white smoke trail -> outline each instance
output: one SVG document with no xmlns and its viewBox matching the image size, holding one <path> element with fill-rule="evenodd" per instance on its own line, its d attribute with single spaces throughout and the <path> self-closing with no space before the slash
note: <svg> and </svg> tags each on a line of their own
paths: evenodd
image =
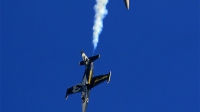
<svg viewBox="0 0 200 112">
<path fill-rule="evenodd" d="M 99 34 L 101 33 L 103 26 L 103 21 L 104 17 L 108 14 L 108 12 L 106 8 L 106 4 L 108 3 L 108 0 L 96 0 L 97 3 L 96 4 L 94 7 L 95 13 L 95 17 L 93 29 L 93 40 L 94 50 L 96 49 L 99 39 Z"/>
</svg>

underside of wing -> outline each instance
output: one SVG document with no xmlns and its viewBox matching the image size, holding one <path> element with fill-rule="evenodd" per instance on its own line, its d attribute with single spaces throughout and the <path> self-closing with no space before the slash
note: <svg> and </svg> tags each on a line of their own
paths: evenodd
<svg viewBox="0 0 200 112">
<path fill-rule="evenodd" d="M 66 96 L 66 100 L 68 97 L 68 95 L 76 93 L 81 92 L 82 88 L 82 84 L 80 84 L 82 83 L 78 84 L 67 89 Z"/>
<path fill-rule="evenodd" d="M 91 88 L 92 88 L 100 84 L 105 81 L 107 81 L 108 84 L 110 81 L 111 75 L 111 71 L 107 74 L 101 75 L 93 77 L 92 79 Z"/>
</svg>

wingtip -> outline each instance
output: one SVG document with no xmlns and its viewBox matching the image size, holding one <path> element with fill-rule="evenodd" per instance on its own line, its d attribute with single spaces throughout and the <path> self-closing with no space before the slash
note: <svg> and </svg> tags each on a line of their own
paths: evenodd
<svg viewBox="0 0 200 112">
<path fill-rule="evenodd" d="M 109 77 L 107 83 L 111 82 L 110 81 L 111 75 L 111 71 L 107 74 L 109 74 Z"/>
</svg>

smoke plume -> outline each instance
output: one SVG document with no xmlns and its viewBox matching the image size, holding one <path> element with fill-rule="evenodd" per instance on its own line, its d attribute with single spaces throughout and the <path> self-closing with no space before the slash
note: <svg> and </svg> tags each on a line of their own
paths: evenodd
<svg viewBox="0 0 200 112">
<path fill-rule="evenodd" d="M 93 33 L 93 41 L 94 49 L 93 53 L 94 52 L 97 46 L 99 39 L 99 34 L 101 33 L 103 26 L 103 20 L 105 16 L 106 16 L 108 12 L 106 8 L 106 6 L 108 2 L 108 0 L 96 0 L 96 5 L 94 6 L 95 14 L 94 20 Z"/>
</svg>

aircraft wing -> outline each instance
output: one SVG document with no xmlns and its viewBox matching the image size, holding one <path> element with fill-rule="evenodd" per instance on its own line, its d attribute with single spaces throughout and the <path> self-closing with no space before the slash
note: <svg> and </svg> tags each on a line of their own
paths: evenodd
<svg viewBox="0 0 200 112">
<path fill-rule="evenodd" d="M 101 75 L 93 77 L 92 79 L 91 88 L 93 88 L 98 85 L 105 81 L 107 81 L 107 83 L 109 83 L 111 76 L 111 71 L 107 74 Z"/>
<path fill-rule="evenodd" d="M 76 93 L 81 92 L 82 88 L 82 84 L 80 83 L 67 89 L 66 96 L 66 100 L 68 97 L 68 95 Z"/>
<path fill-rule="evenodd" d="M 126 7 L 129 11 L 129 0 L 124 0 L 124 2 L 126 6 Z"/>
</svg>

